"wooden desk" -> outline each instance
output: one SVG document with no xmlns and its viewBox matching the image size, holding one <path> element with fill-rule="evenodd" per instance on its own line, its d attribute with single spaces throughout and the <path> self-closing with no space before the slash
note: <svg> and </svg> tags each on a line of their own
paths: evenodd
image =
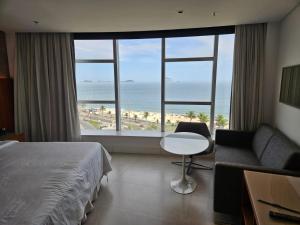
<svg viewBox="0 0 300 225">
<path fill-rule="evenodd" d="M 25 141 L 25 137 L 24 133 L 8 133 L 8 134 L 1 136 L 0 137 L 0 141 L 7 140 L 13 140 L 23 142 Z"/>
<path fill-rule="evenodd" d="M 243 213 L 245 224 L 268 225 L 289 225 L 297 223 L 286 222 L 273 219 L 269 217 L 269 211 L 271 210 L 276 212 L 287 213 L 293 215 L 293 214 L 287 211 L 280 209 L 275 208 L 271 206 L 256 201 L 260 199 L 270 202 L 275 203 L 300 211 L 300 177 L 294 177 L 264 173 L 249 171 L 244 171 L 245 183 L 245 189 L 243 205 Z M 300 215 L 294 214 L 298 217 Z M 248 200 L 249 204 L 246 204 Z"/>
</svg>

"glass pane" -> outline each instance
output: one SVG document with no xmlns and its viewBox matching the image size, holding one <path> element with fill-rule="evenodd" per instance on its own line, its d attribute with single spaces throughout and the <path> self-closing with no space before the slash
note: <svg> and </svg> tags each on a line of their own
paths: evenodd
<svg viewBox="0 0 300 225">
<path fill-rule="evenodd" d="M 124 130 L 160 130 L 160 116 L 161 94 L 161 39 L 143 39 L 141 40 L 120 40 L 119 43 L 120 76 L 121 84 L 120 82 L 121 116 L 121 128 Z"/>
<path fill-rule="evenodd" d="M 113 104 L 108 105 L 102 104 L 78 104 L 79 115 L 80 121 L 80 126 L 81 130 L 115 130 L 116 128 L 115 111 L 115 105 Z"/>
<path fill-rule="evenodd" d="M 212 68 L 212 62 L 208 61 L 202 62 L 174 62 L 166 63 L 166 100 L 177 101 L 209 101 L 211 97 Z"/>
<path fill-rule="evenodd" d="M 112 63 L 76 63 L 76 76 L 77 92 L 78 100 L 115 100 L 114 94 L 115 96 L 114 89 L 114 69 Z"/>
<path fill-rule="evenodd" d="M 187 122 L 206 122 L 209 128 L 210 118 L 210 106 L 194 105 L 166 105 L 165 108 L 166 112 L 165 117 L 165 131 L 175 132 L 174 131 L 178 123 L 182 121 Z"/>
<path fill-rule="evenodd" d="M 78 59 L 113 59 L 113 41 L 111 40 L 76 40 L 74 41 L 75 45 L 75 58 Z"/>
<path fill-rule="evenodd" d="M 170 38 L 166 38 L 166 58 L 178 58 L 197 57 L 212 57 L 213 55 L 214 41 L 214 36 L 198 36 L 196 37 L 190 37 Z"/>
<path fill-rule="evenodd" d="M 215 114 L 216 121 L 215 128 L 228 128 L 229 126 L 230 98 L 231 100 L 231 87 L 233 67 L 233 62 L 234 42 L 235 34 L 230 34 L 228 35 L 220 35 L 219 38 L 218 64 L 217 75 L 216 91 Z"/>
</svg>

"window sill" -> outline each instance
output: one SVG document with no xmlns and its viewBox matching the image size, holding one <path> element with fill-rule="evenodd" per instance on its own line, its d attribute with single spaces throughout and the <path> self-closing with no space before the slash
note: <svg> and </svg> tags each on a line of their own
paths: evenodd
<svg viewBox="0 0 300 225">
<path fill-rule="evenodd" d="M 122 131 L 104 130 L 82 130 L 81 132 L 81 136 L 104 136 L 123 137 L 146 137 L 161 138 L 165 136 L 171 132 L 150 131 Z"/>
</svg>

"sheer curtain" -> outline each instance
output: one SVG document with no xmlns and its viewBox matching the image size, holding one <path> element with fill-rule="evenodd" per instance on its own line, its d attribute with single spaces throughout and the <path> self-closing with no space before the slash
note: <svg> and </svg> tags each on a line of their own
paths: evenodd
<svg viewBox="0 0 300 225">
<path fill-rule="evenodd" d="M 80 129 L 77 106 L 75 78 L 75 69 L 73 40 L 70 33 L 16 33 L 17 48 L 17 73 L 15 79 L 15 119 L 17 132 L 24 132 L 29 141 L 75 141 L 80 139 Z"/>
<path fill-rule="evenodd" d="M 242 25 L 236 26 L 235 37 L 234 62 L 233 74 L 232 91 L 231 103 L 230 124 L 231 129 L 248 131 L 256 129 L 262 121 L 262 89 L 264 72 L 265 56 L 265 46 L 266 32 L 267 24 L 254 24 L 252 25 Z"/>
</svg>

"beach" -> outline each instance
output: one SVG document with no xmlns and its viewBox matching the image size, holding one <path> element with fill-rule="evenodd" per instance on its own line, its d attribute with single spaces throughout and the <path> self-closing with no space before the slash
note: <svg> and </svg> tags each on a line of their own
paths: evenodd
<svg viewBox="0 0 300 225">
<path fill-rule="evenodd" d="M 78 110 L 79 110 L 80 124 L 82 130 L 112 130 L 116 129 L 115 116 L 115 108 L 107 108 L 103 106 L 96 107 L 92 107 L 85 105 L 79 105 Z M 151 112 L 139 111 L 127 110 L 123 109 L 121 112 L 121 126 L 122 130 L 143 130 L 156 131 L 160 130 L 161 122 L 161 114 L 158 112 Z M 198 117 L 199 113 L 193 111 L 195 118 L 188 117 L 188 112 L 184 114 L 166 113 L 165 120 L 165 131 L 174 131 L 177 125 L 180 121 L 189 122 L 200 122 Z M 228 122 L 224 125 L 220 126 L 217 121 L 214 121 L 215 127 L 220 128 L 228 128 Z M 204 113 L 208 118 L 209 118 L 209 115 Z M 208 119 L 207 124 L 209 127 L 209 121 Z M 224 119 L 228 121 L 227 118 Z"/>
<path fill-rule="evenodd" d="M 161 122 L 161 85 L 157 82 L 121 82 L 120 87 L 121 128 L 123 130 L 160 130 Z M 101 129 L 102 130 L 116 130 L 115 108 L 115 104 L 102 104 L 79 104 L 78 106 L 82 130 Z M 211 84 L 203 82 L 202 83 L 180 82 L 171 82 L 166 85 L 166 95 L 165 97 L 167 101 L 211 101 Z M 210 112 L 210 105 L 185 105 L 165 104 L 165 131 L 174 131 L 179 121 L 189 121 L 200 122 L 198 117 L 200 113 L 205 114 L 208 119 L 207 124 L 209 124 Z M 114 97 L 113 83 L 109 82 L 85 82 L 77 82 L 77 91 L 78 100 L 85 101 L 94 101 L 109 100 L 113 101 Z M 228 121 L 230 104 L 231 88 L 230 82 L 219 82 L 217 86 L 215 105 L 215 112 L 216 116 L 221 115 Z M 228 127 L 228 122 L 221 125 L 215 120 L 215 127 Z M 190 118 L 186 115 L 192 111 L 195 117 Z"/>
</svg>

